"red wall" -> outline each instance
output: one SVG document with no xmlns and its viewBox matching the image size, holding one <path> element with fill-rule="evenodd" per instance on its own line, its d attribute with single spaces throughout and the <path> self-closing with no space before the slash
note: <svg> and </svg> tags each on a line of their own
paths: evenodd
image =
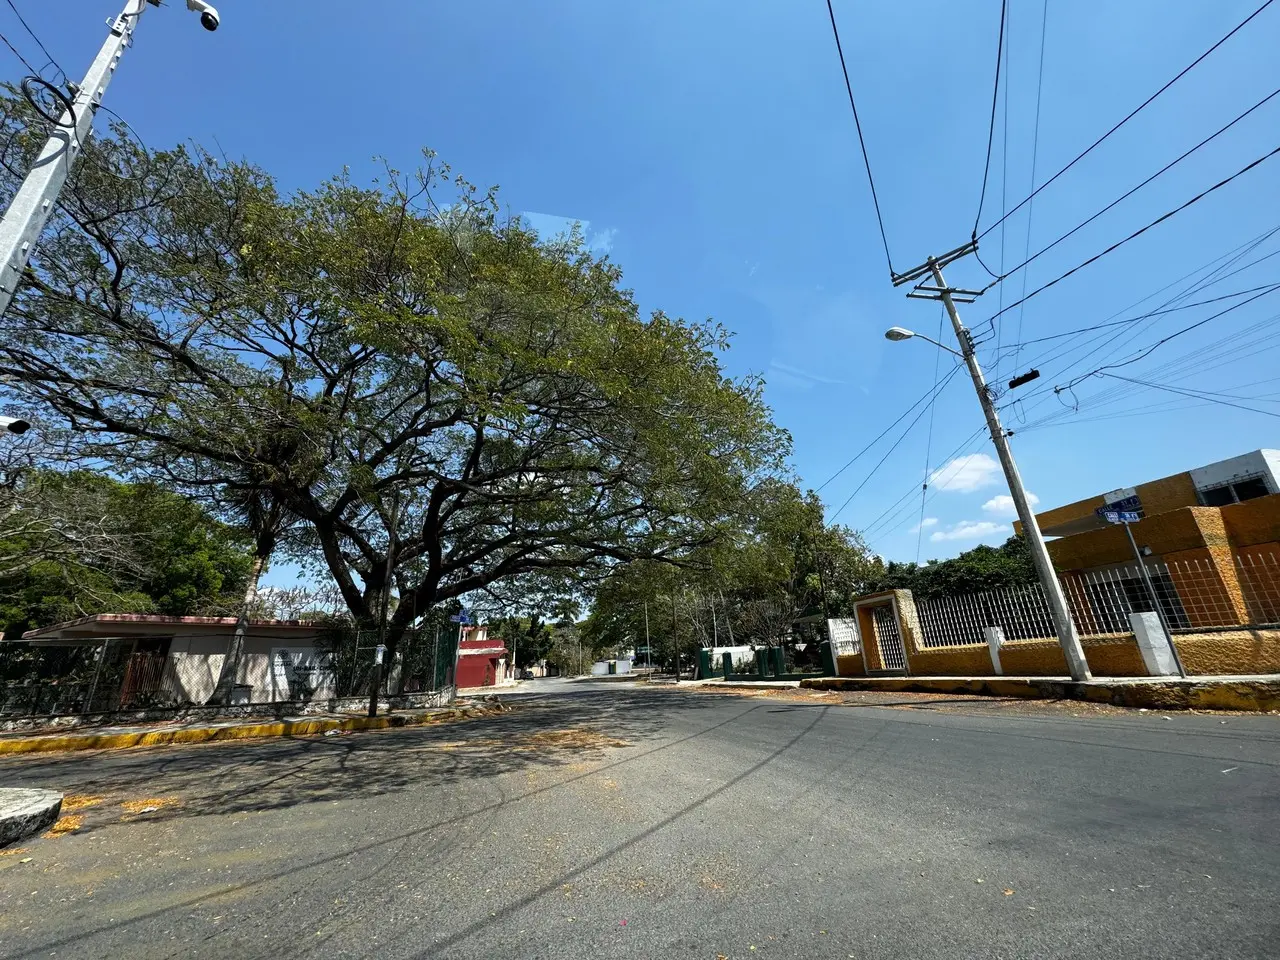
<svg viewBox="0 0 1280 960">
<path fill-rule="evenodd" d="M 464 649 L 459 656 L 457 670 L 457 687 L 474 687 L 492 685 L 496 682 L 496 676 L 498 665 L 498 658 L 485 655 L 468 655 Z"/>
</svg>

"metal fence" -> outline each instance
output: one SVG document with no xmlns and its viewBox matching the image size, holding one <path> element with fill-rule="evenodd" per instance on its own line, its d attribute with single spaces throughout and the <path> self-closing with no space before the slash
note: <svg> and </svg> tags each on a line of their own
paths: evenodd
<svg viewBox="0 0 1280 960">
<path fill-rule="evenodd" d="M 857 622 L 855 618 L 833 618 L 828 620 L 828 633 L 836 656 L 847 655 L 856 655 L 860 653 Z"/>
<path fill-rule="evenodd" d="M 1049 606 L 1039 583 L 960 596 L 935 598 L 915 601 L 923 645 L 928 648 L 986 643 L 985 627 L 992 626 L 1002 627 L 1006 639 L 1030 639 L 1055 635 Z"/>
<path fill-rule="evenodd" d="M 1237 570 L 1244 602 L 1248 611 L 1250 622 L 1258 624 L 1280 624 L 1280 560 L 1273 553 L 1261 554 L 1251 553 L 1237 557 Z"/>
<path fill-rule="evenodd" d="M 1249 554 L 1234 558 L 1239 590 L 1233 589 L 1209 560 L 1151 561 L 1140 567 L 1136 564 L 1062 576 L 1061 581 L 1068 607 L 1078 633 L 1083 636 L 1131 633 L 1130 614 L 1157 611 L 1169 629 L 1180 630 L 1280 623 L 1280 561 L 1273 554 Z M 1054 638 L 1056 634 L 1048 602 L 1039 583 L 966 595 L 916 600 L 922 646 L 930 648 L 986 643 L 986 627 L 1001 627 L 1006 640 Z"/>
</svg>

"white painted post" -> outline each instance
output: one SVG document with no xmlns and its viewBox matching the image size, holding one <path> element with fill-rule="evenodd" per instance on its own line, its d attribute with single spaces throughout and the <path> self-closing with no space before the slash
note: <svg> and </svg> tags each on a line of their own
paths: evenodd
<svg viewBox="0 0 1280 960">
<path fill-rule="evenodd" d="M 1003 628 L 999 626 L 986 626 L 985 633 L 989 648 L 993 668 L 996 675 L 1004 675 L 998 651 L 1005 641 Z"/>
<path fill-rule="evenodd" d="M 1172 639 L 1165 631 L 1159 615 L 1155 612 L 1129 613 L 1129 620 L 1149 676 L 1172 676 L 1179 675 L 1178 665 L 1172 649 Z"/>
</svg>

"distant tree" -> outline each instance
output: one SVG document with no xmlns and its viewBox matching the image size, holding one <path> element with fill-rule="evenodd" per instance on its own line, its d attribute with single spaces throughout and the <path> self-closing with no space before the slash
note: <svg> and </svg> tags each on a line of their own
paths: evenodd
<svg viewBox="0 0 1280 960">
<path fill-rule="evenodd" d="M 946 561 L 930 560 L 927 564 L 889 563 L 874 585 L 876 589 L 909 589 L 921 599 L 967 594 L 999 588 L 1034 583 L 1037 578 L 1028 546 L 1022 537 L 1014 535 L 999 547 L 980 545 Z"/>
<path fill-rule="evenodd" d="M 36 471 L 25 473 L 0 490 L 0 557 L 8 558 L 0 575 L 0 613 L 8 636 L 30 628 L 101 612 L 187 615 L 206 612 L 240 591 L 251 565 L 246 541 L 239 532 L 217 521 L 190 500 L 149 483 L 131 484 L 85 471 L 68 472 Z"/>
</svg>

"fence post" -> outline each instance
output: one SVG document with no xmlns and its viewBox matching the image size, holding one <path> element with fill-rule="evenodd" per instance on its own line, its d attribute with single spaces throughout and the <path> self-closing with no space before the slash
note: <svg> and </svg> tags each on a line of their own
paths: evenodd
<svg viewBox="0 0 1280 960">
<path fill-rule="evenodd" d="M 989 626 L 984 629 L 994 671 L 996 675 L 1003 675 L 1002 665 L 1000 661 L 999 650 L 1005 641 L 1004 630 L 999 626 Z"/>
<path fill-rule="evenodd" d="M 1174 641 L 1171 634 L 1166 633 L 1160 616 L 1153 612 L 1129 613 L 1129 619 L 1148 675 L 1157 676 L 1186 675 L 1180 668 L 1173 645 Z"/>
</svg>

